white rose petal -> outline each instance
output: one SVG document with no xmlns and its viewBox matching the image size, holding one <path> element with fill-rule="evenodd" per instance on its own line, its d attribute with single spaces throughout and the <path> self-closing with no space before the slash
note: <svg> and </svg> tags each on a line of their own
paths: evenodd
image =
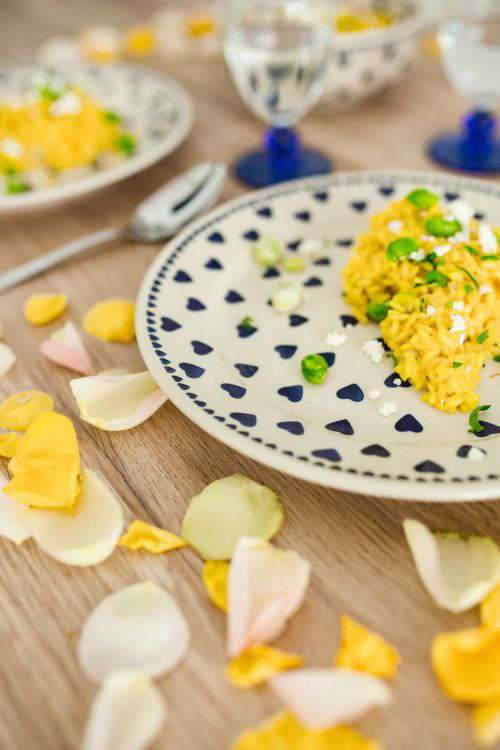
<svg viewBox="0 0 500 750">
<path fill-rule="evenodd" d="M 49 338 L 42 342 L 40 350 L 46 357 L 55 363 L 85 375 L 92 375 L 94 372 L 91 360 L 78 331 L 72 322 L 67 322 L 64 327 L 51 334 Z"/>
<path fill-rule="evenodd" d="M 4 537 L 19 545 L 31 536 L 30 531 L 24 522 L 23 518 L 23 514 L 26 508 L 24 504 L 20 503 L 13 499 L 3 492 L 3 488 L 10 481 L 5 477 L 0 476 L 0 536 Z"/>
<path fill-rule="evenodd" d="M 16 361 L 16 357 L 10 347 L 4 343 L 0 342 L 0 377 L 6 374 L 12 367 Z"/>
<path fill-rule="evenodd" d="M 37 58 L 43 63 L 48 64 L 73 63 L 81 60 L 82 56 L 77 42 L 75 38 L 67 36 L 51 37 L 39 47 L 36 54 Z"/>
</svg>

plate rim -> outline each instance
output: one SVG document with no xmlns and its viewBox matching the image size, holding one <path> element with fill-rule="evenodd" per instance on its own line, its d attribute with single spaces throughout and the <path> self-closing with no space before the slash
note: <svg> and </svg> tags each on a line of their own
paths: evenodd
<svg viewBox="0 0 500 750">
<path fill-rule="evenodd" d="M 462 484 L 444 480 L 438 481 L 412 482 L 395 478 L 387 479 L 343 472 L 299 462 L 294 458 L 269 449 L 233 431 L 229 432 L 224 425 L 195 407 L 191 400 L 172 388 L 165 389 L 166 375 L 159 364 L 148 337 L 146 319 L 147 299 L 152 281 L 171 252 L 183 243 L 188 236 L 221 214 L 248 205 L 250 201 L 257 203 L 264 202 L 282 193 L 325 188 L 357 183 L 364 184 L 386 182 L 426 180 L 442 188 L 465 189 L 479 189 L 500 199 L 500 185 L 484 179 L 428 170 L 392 170 L 339 171 L 331 174 L 290 181 L 255 191 L 250 191 L 217 205 L 214 209 L 189 223 L 171 240 L 162 247 L 148 268 L 142 280 L 137 297 L 135 317 L 137 342 L 146 367 L 173 404 L 196 425 L 230 448 L 264 465 L 299 479 L 321 486 L 373 497 L 403 501 L 440 502 L 491 501 L 500 499 L 500 479 L 478 483 L 470 481 Z"/>
<path fill-rule="evenodd" d="M 195 112 L 192 100 L 184 87 L 167 74 L 148 66 L 130 62 L 113 63 L 111 70 L 121 69 L 135 71 L 161 81 L 169 88 L 175 100 L 179 115 L 178 121 L 165 139 L 159 144 L 122 163 L 66 184 L 34 191 L 14 196 L 0 196 L 0 216 L 47 208 L 52 205 L 76 199 L 110 186 L 146 169 L 171 153 L 185 140 L 193 127 Z M 40 69 L 55 69 L 60 66 L 40 63 L 30 59 L 11 62 L 0 61 L 0 72 L 3 70 L 29 66 Z M 85 62 L 69 63 L 73 68 L 103 69 L 103 64 Z"/>
</svg>

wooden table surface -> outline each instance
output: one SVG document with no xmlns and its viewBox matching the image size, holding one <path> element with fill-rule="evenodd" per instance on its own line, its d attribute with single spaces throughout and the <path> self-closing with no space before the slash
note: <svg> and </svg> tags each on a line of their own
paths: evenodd
<svg viewBox="0 0 500 750">
<path fill-rule="evenodd" d="M 358 725 L 391 750 L 466 750 L 472 747 L 467 710 L 448 701 L 438 688 L 429 665 L 429 645 L 435 633 L 476 623 L 477 612 L 457 617 L 436 609 L 420 584 L 400 526 L 407 515 L 436 527 L 500 535 L 499 503 L 437 505 L 386 501 L 313 486 L 260 466 L 222 445 L 193 425 L 169 403 L 143 425 L 129 432 L 106 433 L 78 420 L 68 384 L 71 374 L 40 357 L 37 347 L 48 331 L 33 329 L 22 319 L 22 304 L 29 292 L 67 292 L 71 299 L 67 318 L 78 323 L 90 304 L 109 296 L 135 297 L 141 278 L 159 248 L 119 245 L 51 273 L 0 297 L 0 316 L 8 342 L 18 355 L 18 365 L 1 381 L 0 396 L 31 387 L 45 389 L 55 397 L 58 409 L 75 419 L 84 461 L 106 476 L 122 497 L 129 519 L 139 517 L 177 532 L 189 498 L 215 479 L 238 471 L 276 489 L 284 501 L 288 518 L 276 542 L 296 549 L 312 563 L 312 579 L 306 602 L 279 640 L 279 647 L 302 653 L 309 665 L 329 665 L 338 643 L 340 614 L 347 612 L 385 635 L 402 651 L 402 666 L 394 686 L 394 704 Z M 160 682 L 168 708 L 168 724 L 154 749 L 224 750 L 244 726 L 256 724 L 279 707 L 266 688 L 239 692 L 223 679 L 225 616 L 208 602 L 200 580 L 202 562 L 190 548 L 161 557 L 120 549 L 96 568 L 68 568 L 41 554 L 31 541 L 18 548 L 4 539 L 0 546 L 0 747 L 4 750 L 59 750 L 77 748 L 95 689 L 82 675 L 75 656 L 76 637 L 87 614 L 107 594 L 135 581 L 151 578 L 173 591 L 191 625 L 192 641 L 188 656 L 174 674 Z M 82 202 L 0 223 L 0 270 L 102 226 L 121 223 L 140 199 L 178 172 L 207 158 L 229 161 L 258 140 L 262 127 L 239 100 L 221 62 L 158 63 L 190 92 L 197 108 L 193 133 L 175 154 L 146 172 Z M 436 63 L 426 57 L 398 89 L 354 112 L 339 114 L 314 112 L 301 127 L 306 139 L 332 153 L 338 169 L 397 168 L 431 168 L 423 154 L 423 144 L 437 129 L 453 123 L 464 105 L 449 90 Z M 4 0 L 0 8 L 0 49 L 4 57 L 26 57 L 48 35 L 74 30 L 97 19 L 122 25 L 139 20 L 158 3 L 111 2 L 52 0 Z M 106 344 L 94 340 L 89 343 L 99 370 L 122 364 L 140 369 L 142 360 L 135 345 Z M 223 198 L 242 193 L 242 187 L 230 178 Z"/>
</svg>

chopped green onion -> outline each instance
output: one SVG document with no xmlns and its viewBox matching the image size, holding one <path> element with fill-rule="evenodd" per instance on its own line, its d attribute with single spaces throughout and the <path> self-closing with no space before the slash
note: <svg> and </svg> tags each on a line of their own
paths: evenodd
<svg viewBox="0 0 500 750">
<path fill-rule="evenodd" d="M 450 281 L 449 277 L 442 273 L 436 270 L 432 270 L 426 273 L 424 282 L 416 284 L 415 286 L 418 287 L 428 284 L 436 284 L 442 287 L 446 286 Z"/>
<path fill-rule="evenodd" d="M 463 366 L 463 363 L 461 362 L 456 361 L 452 363 L 452 367 L 455 369 L 457 369 Z"/>
<path fill-rule="evenodd" d="M 435 194 L 425 189 L 421 188 L 413 191 L 407 196 L 407 200 L 420 210 L 427 210 L 437 205 L 439 201 L 439 197 Z"/>
<path fill-rule="evenodd" d="M 282 244 L 272 237 L 265 237 L 253 245 L 252 251 L 255 262 L 259 265 L 268 268 L 277 265 L 282 259 L 284 252 Z"/>
<path fill-rule="evenodd" d="M 285 258 L 283 264 L 283 268 L 285 271 L 294 273 L 303 271 L 306 267 L 306 261 L 303 257 L 295 255 L 290 255 Z"/>
<path fill-rule="evenodd" d="M 500 256 L 496 254 L 491 254 L 493 255 L 485 255 L 481 258 L 485 261 L 495 261 L 499 260 Z"/>
<path fill-rule="evenodd" d="M 479 252 L 473 247 L 469 245 L 464 245 L 465 249 L 471 254 L 476 256 L 479 255 Z"/>
<path fill-rule="evenodd" d="M 108 111 L 104 111 L 103 115 L 106 121 L 112 124 L 117 124 L 121 122 L 122 121 L 122 117 L 115 112 L 111 110 L 106 110 Z"/>
<path fill-rule="evenodd" d="M 460 222 L 456 220 L 448 220 L 438 217 L 432 217 L 434 218 L 428 219 L 425 226 L 428 233 L 436 237 L 450 237 L 454 235 L 462 229 L 462 226 Z"/>
<path fill-rule="evenodd" d="M 53 88 L 50 85 L 46 84 L 38 87 L 38 92 L 41 98 L 46 101 L 50 103 L 55 101 L 60 98 L 61 92 Z"/>
<path fill-rule="evenodd" d="M 252 329 L 253 327 L 253 318 L 250 316 L 245 316 L 241 321 L 239 325 L 243 328 L 247 330 Z"/>
<path fill-rule="evenodd" d="M 369 319 L 375 323 L 379 323 L 383 321 L 386 317 L 389 311 L 389 308 L 387 304 L 382 302 L 372 302 L 367 305 L 366 312 Z"/>
<path fill-rule="evenodd" d="M 489 336 L 489 332 L 488 331 L 484 331 L 476 337 L 476 339 L 477 343 L 482 344 L 487 340 Z"/>
<path fill-rule="evenodd" d="M 479 416 L 480 412 L 486 411 L 490 409 L 492 405 L 485 405 L 476 407 L 470 414 L 469 421 L 470 428 L 469 432 L 476 434 L 480 433 L 484 431 L 484 427 L 480 424 L 479 420 Z"/>
<path fill-rule="evenodd" d="M 397 261 L 411 254 L 419 249 L 419 245 L 415 239 L 408 237 L 403 237 L 390 242 L 387 248 L 387 256 L 390 260 Z"/>
<path fill-rule="evenodd" d="M 121 134 L 116 141 L 116 145 L 117 149 L 128 156 L 130 156 L 134 153 L 137 144 L 136 139 L 132 134 L 126 133 Z"/>
<path fill-rule="evenodd" d="M 479 290 L 479 285 L 477 281 L 473 275 L 466 269 L 463 267 L 456 265 L 456 268 L 460 270 L 466 274 L 470 279 L 473 283 L 477 290 L 478 288 Z"/>
<path fill-rule="evenodd" d="M 470 293 L 474 292 L 474 287 L 469 284 L 466 284 L 464 288 L 466 293 L 466 294 L 470 294 Z"/>
<path fill-rule="evenodd" d="M 6 193 L 11 195 L 18 194 L 26 192 L 30 190 L 29 184 L 24 180 L 22 178 L 19 174 L 14 171 L 6 174 Z"/>
<path fill-rule="evenodd" d="M 319 354 L 310 354 L 302 359 L 301 366 L 302 374 L 307 381 L 314 384 L 320 384 L 324 382 L 328 371 L 328 365 L 324 357 Z"/>
</svg>

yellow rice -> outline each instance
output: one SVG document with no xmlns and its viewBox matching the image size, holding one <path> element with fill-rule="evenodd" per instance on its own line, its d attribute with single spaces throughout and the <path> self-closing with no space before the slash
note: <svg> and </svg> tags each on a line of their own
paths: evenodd
<svg viewBox="0 0 500 750">
<path fill-rule="evenodd" d="M 356 317 L 364 324 L 368 320 L 366 309 L 369 302 L 386 302 L 390 310 L 381 324 L 381 335 L 394 356 L 395 370 L 402 379 L 410 381 L 425 402 L 445 412 L 469 411 L 476 407 L 480 400 L 476 390 L 481 378 L 481 371 L 487 361 L 500 353 L 500 260 L 484 260 L 478 237 L 478 222 L 472 218 L 470 225 L 470 238 L 463 242 L 455 239 L 429 236 L 424 224 L 431 217 L 446 217 L 447 210 L 438 204 L 430 210 L 420 210 L 406 199 L 391 204 L 379 214 L 372 217 L 368 231 L 360 235 L 355 250 L 344 271 L 344 291 Z M 387 256 L 387 245 L 399 237 L 413 237 L 427 254 L 447 243 L 453 248 L 442 257 L 438 270 L 450 279 L 446 286 L 423 283 L 427 272 L 433 269 L 432 263 L 403 259 L 395 262 Z M 462 301 L 464 306 L 460 314 L 466 325 L 466 337 L 462 344 L 460 334 L 450 331 L 455 313 L 451 303 Z M 387 227 L 392 221 L 401 221 L 404 227 L 395 234 Z M 476 339 L 486 332 L 488 336 L 481 344 Z M 478 251 L 476 256 L 466 249 L 466 245 Z M 473 277 L 477 284 L 461 269 L 466 269 Z"/>
</svg>

